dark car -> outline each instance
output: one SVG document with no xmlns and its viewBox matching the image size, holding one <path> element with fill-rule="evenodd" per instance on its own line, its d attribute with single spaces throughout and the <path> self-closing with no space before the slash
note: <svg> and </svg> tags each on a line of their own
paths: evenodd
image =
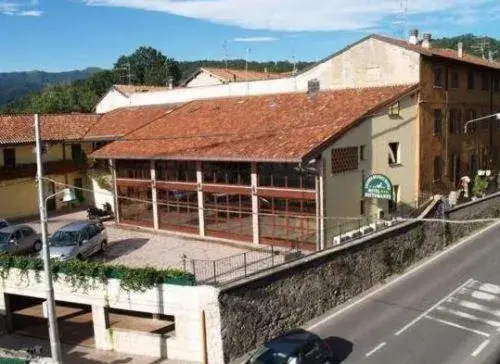
<svg viewBox="0 0 500 364">
<path fill-rule="evenodd" d="M 10 225 L 0 230 L 0 253 L 22 254 L 41 251 L 42 247 L 41 235 L 39 234 L 30 227 L 26 225 Z"/>
<path fill-rule="evenodd" d="M 0 219 L 0 229 L 2 229 L 10 225 L 5 219 L 1 218 Z"/>
<path fill-rule="evenodd" d="M 267 342 L 264 346 L 258 349 L 245 364 L 329 364 L 333 363 L 331 349 L 325 341 L 316 335 L 305 330 L 299 329 L 284 334 Z"/>
</svg>

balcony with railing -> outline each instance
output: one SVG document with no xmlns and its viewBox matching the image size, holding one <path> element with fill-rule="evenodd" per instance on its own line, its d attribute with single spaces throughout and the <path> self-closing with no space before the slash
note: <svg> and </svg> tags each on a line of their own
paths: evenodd
<svg viewBox="0 0 500 364">
<path fill-rule="evenodd" d="M 86 159 L 82 159 L 77 161 L 71 160 L 51 161 L 43 163 L 44 171 L 44 175 L 55 175 L 71 173 L 73 172 L 86 170 L 87 166 Z M 26 164 L 18 164 L 14 166 L 0 166 L 0 180 L 9 180 L 25 178 L 32 178 L 36 177 L 37 167 L 36 163 L 30 163 Z"/>
</svg>

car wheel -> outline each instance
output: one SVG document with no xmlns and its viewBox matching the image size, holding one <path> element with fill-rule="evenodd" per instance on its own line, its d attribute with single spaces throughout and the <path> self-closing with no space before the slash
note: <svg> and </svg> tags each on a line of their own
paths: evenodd
<svg viewBox="0 0 500 364">
<path fill-rule="evenodd" d="M 35 241 L 33 245 L 33 249 L 35 252 L 39 252 L 42 248 L 42 242 L 40 241 Z"/>
<path fill-rule="evenodd" d="M 107 250 L 108 244 L 106 240 L 102 241 L 101 245 L 100 252 L 106 252 Z"/>
</svg>

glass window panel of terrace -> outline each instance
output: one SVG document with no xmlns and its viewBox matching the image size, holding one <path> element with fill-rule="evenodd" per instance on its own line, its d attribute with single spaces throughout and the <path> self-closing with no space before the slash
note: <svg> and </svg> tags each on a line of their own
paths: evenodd
<svg viewBox="0 0 500 364">
<path fill-rule="evenodd" d="M 156 166 L 157 180 L 167 181 L 188 182 L 196 182 L 196 162 L 192 161 L 157 161 L 155 165 Z"/>
<path fill-rule="evenodd" d="M 116 165 L 116 173 L 118 178 L 132 179 L 136 179 L 149 180 L 151 177 L 151 165 L 149 161 L 131 160 L 117 160 Z"/>
<path fill-rule="evenodd" d="M 172 190 L 161 188 L 157 188 L 158 198 L 158 211 L 159 225 L 160 229 L 171 230 L 176 230 L 196 233 L 199 229 L 198 200 L 198 196 L 196 191 L 186 191 Z"/>
<path fill-rule="evenodd" d="M 252 212 L 251 195 L 220 193 L 205 193 L 205 202 L 204 206 L 205 214 L 205 227 L 208 235 L 219 236 L 217 237 L 242 239 L 249 242 L 252 238 L 253 231 L 252 224 Z"/>
<path fill-rule="evenodd" d="M 225 162 L 204 162 L 202 166 L 203 174 L 203 182 L 206 183 L 239 185 L 251 185 L 251 163 Z"/>
<path fill-rule="evenodd" d="M 300 174 L 296 169 L 298 164 L 282 163 L 258 163 L 258 185 L 264 187 L 277 187 L 292 188 L 315 189 L 315 175 Z"/>
<path fill-rule="evenodd" d="M 314 251 L 316 242 L 316 206 L 315 201 L 309 200 L 259 197 L 259 226 L 262 239 L 270 244 L 283 245 L 291 247 L 302 247 L 296 243 L 310 244 L 310 249 Z"/>
<path fill-rule="evenodd" d="M 153 218 L 151 198 L 151 188 L 145 187 L 132 187 L 118 186 L 118 193 L 119 197 L 118 199 L 120 222 L 127 223 L 134 225 L 144 226 L 149 227 L 153 227 Z"/>
</svg>

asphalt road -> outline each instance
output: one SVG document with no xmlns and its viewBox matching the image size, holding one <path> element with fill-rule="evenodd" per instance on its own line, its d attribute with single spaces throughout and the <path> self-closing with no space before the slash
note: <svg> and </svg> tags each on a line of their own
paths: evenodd
<svg viewBox="0 0 500 364">
<path fill-rule="evenodd" d="M 500 223 L 495 226 L 465 242 L 390 284 L 343 311 L 325 316 L 308 328 L 328 340 L 338 355 L 338 363 L 402 364 L 409 363 L 455 364 L 460 363 L 500 364 Z"/>
</svg>

